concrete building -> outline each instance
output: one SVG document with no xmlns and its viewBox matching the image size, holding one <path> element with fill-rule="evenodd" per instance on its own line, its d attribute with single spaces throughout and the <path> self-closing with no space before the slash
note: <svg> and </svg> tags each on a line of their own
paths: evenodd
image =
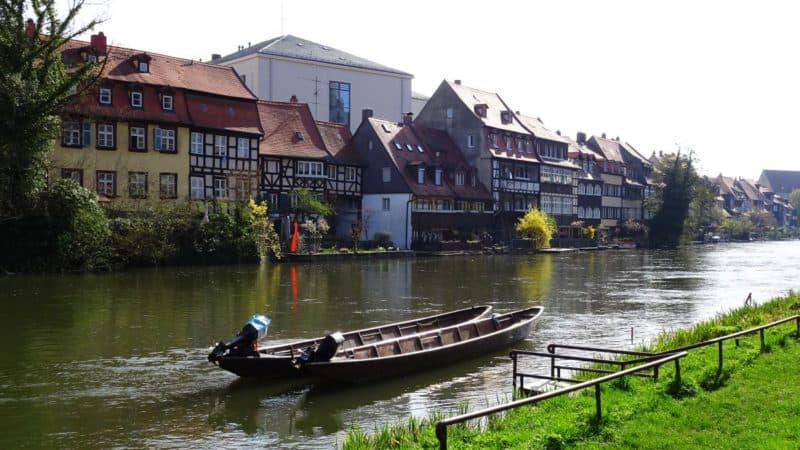
<svg viewBox="0 0 800 450">
<path fill-rule="evenodd" d="M 276 101 L 288 101 L 293 97 L 301 103 L 307 103 L 315 120 L 346 124 L 353 132 L 359 124 L 360 110 L 367 108 L 374 110 L 377 116 L 400 121 L 404 114 L 412 111 L 411 74 L 379 64 L 328 46 L 290 35 L 285 35 L 242 48 L 236 52 L 223 57 L 217 54 L 212 55 L 212 62 L 233 67 L 245 83 L 261 100 Z"/>
</svg>

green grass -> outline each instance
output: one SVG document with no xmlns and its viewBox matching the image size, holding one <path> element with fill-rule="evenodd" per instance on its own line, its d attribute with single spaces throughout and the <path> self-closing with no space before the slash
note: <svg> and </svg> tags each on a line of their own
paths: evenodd
<svg viewBox="0 0 800 450">
<path fill-rule="evenodd" d="M 790 322 L 765 332 L 766 350 L 761 352 L 758 334 L 742 338 L 738 346 L 731 340 L 723 345 L 724 362 L 722 370 L 717 369 L 717 345 L 692 350 L 681 362 L 682 379 L 679 385 L 674 384 L 674 365 L 663 366 L 658 382 L 632 377 L 602 386 L 602 420 L 595 419 L 594 389 L 588 390 L 575 397 L 564 396 L 545 401 L 534 407 L 524 407 L 489 417 L 485 425 L 474 423 L 448 427 L 448 448 L 471 449 L 648 448 L 796 448 L 800 439 L 800 344 L 795 333 L 795 322 Z M 648 349 L 661 351 L 705 340 L 800 313 L 800 295 L 791 294 L 761 305 L 733 310 L 688 329 L 667 332 L 658 337 Z M 370 434 L 358 429 L 351 429 L 346 436 L 343 449 L 399 448 L 406 449 L 439 448 L 433 427 L 443 414 L 438 412 L 426 420 L 410 419 L 401 423 L 379 427 Z"/>
</svg>

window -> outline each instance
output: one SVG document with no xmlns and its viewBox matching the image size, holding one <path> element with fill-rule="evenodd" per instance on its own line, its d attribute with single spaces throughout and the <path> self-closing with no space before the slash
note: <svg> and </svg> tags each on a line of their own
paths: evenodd
<svg viewBox="0 0 800 450">
<path fill-rule="evenodd" d="M 495 134 L 490 134 L 488 137 L 489 142 L 491 147 L 497 148 L 497 135 Z"/>
<path fill-rule="evenodd" d="M 205 199 L 205 181 L 204 177 L 200 176 L 192 176 L 190 179 L 191 199 Z"/>
<path fill-rule="evenodd" d="M 129 151 L 146 151 L 146 131 L 144 126 L 130 125 L 129 128 Z"/>
<path fill-rule="evenodd" d="M 81 146 L 81 122 L 77 121 L 64 121 L 62 124 L 62 145 L 67 146 L 72 146 L 77 147 Z"/>
<path fill-rule="evenodd" d="M 297 161 L 297 171 L 296 175 L 304 177 L 323 177 L 324 175 L 322 162 L 306 161 Z"/>
<path fill-rule="evenodd" d="M 108 123 L 97 123 L 97 148 L 106 148 L 113 149 L 115 145 L 114 141 L 114 137 L 115 125 Z"/>
<path fill-rule="evenodd" d="M 382 170 L 382 179 L 384 183 L 387 183 L 391 181 L 391 171 L 390 167 L 384 167 Z"/>
<path fill-rule="evenodd" d="M 446 118 L 449 119 L 453 119 L 454 115 L 454 110 L 452 107 L 448 107 L 446 110 Z"/>
<path fill-rule="evenodd" d="M 414 152 L 414 149 L 412 145 L 410 144 L 406 144 L 406 149 L 410 152 Z"/>
<path fill-rule="evenodd" d="M 134 108 L 142 108 L 143 106 L 143 95 L 141 91 L 134 91 L 130 93 L 131 97 L 131 106 Z"/>
<path fill-rule="evenodd" d="M 522 139 L 518 139 L 517 142 L 517 148 L 519 151 L 523 151 L 524 149 L 524 142 Z"/>
<path fill-rule="evenodd" d="M 475 146 L 475 142 L 474 135 L 470 135 L 472 134 L 468 135 L 467 136 L 467 144 L 468 148 L 474 148 Z"/>
<path fill-rule="evenodd" d="M 345 170 L 345 181 L 356 181 L 356 167 L 346 167 Z"/>
<path fill-rule="evenodd" d="M 390 209 L 390 198 L 382 198 L 382 210 L 385 211 L 389 211 Z"/>
<path fill-rule="evenodd" d="M 140 61 L 138 65 L 138 68 L 139 72 L 144 73 L 148 73 L 149 71 L 149 65 L 147 62 L 141 61 Z"/>
<path fill-rule="evenodd" d="M 506 147 L 509 151 L 513 150 L 513 138 L 510 136 L 506 136 Z"/>
<path fill-rule="evenodd" d="M 204 137 L 203 133 L 195 132 L 191 132 L 190 153 L 195 154 L 202 155 L 204 152 Z"/>
<path fill-rule="evenodd" d="M 458 186 L 463 186 L 465 182 L 465 173 L 459 170 L 455 174 L 455 184 Z"/>
<path fill-rule="evenodd" d="M 147 172 L 129 172 L 129 197 L 134 198 L 147 198 Z"/>
<path fill-rule="evenodd" d="M 394 144 L 396 149 L 399 150 L 403 150 L 403 146 L 399 142 L 395 142 Z"/>
<path fill-rule="evenodd" d="M 154 128 L 154 146 L 155 150 L 165 152 L 176 152 L 176 134 L 175 129 L 161 128 Z"/>
<path fill-rule="evenodd" d="M 227 178 L 221 177 L 215 177 L 213 181 L 214 183 L 214 198 L 227 198 Z"/>
<path fill-rule="evenodd" d="M 477 183 L 477 177 L 475 173 L 471 174 L 471 185 L 472 187 L 476 187 Z"/>
<path fill-rule="evenodd" d="M 425 168 L 423 167 L 418 167 L 417 176 L 417 183 L 420 184 L 424 184 L 425 182 Z"/>
<path fill-rule="evenodd" d="M 525 166 L 515 166 L 514 169 L 514 178 L 519 179 L 527 180 L 528 178 L 528 168 Z"/>
<path fill-rule="evenodd" d="M 329 84 L 329 120 L 333 122 L 350 125 L 350 102 L 351 88 L 349 83 L 331 81 Z"/>
<path fill-rule="evenodd" d="M 237 143 L 237 158 L 250 159 L 250 138 L 238 138 Z"/>
<path fill-rule="evenodd" d="M 103 105 L 111 105 L 112 103 L 112 92 L 110 88 L 100 88 L 99 91 L 99 103 Z"/>
<path fill-rule="evenodd" d="M 176 188 L 177 184 L 177 173 L 160 173 L 160 178 L 159 182 L 160 190 L 160 198 L 165 199 L 173 199 L 177 198 L 177 192 Z"/>
<path fill-rule="evenodd" d="M 214 143 L 214 155 L 220 157 L 227 156 L 227 136 L 216 135 Z"/>
<path fill-rule="evenodd" d="M 61 171 L 61 177 L 67 179 L 71 179 L 80 185 L 84 184 L 83 183 L 83 169 L 66 168 L 62 168 Z"/>
<path fill-rule="evenodd" d="M 442 169 L 436 169 L 435 172 L 435 184 L 438 185 L 442 185 Z"/>
<path fill-rule="evenodd" d="M 173 109 L 173 96 L 171 95 L 163 95 L 162 98 L 162 109 L 166 111 L 172 111 Z"/>
<path fill-rule="evenodd" d="M 114 197 L 116 194 L 116 185 L 115 180 L 116 172 L 110 171 L 96 171 L 96 190 L 98 194 L 107 197 Z"/>
<path fill-rule="evenodd" d="M 330 179 L 336 179 L 337 171 L 337 169 L 335 165 L 331 164 L 327 166 L 327 177 Z"/>
</svg>

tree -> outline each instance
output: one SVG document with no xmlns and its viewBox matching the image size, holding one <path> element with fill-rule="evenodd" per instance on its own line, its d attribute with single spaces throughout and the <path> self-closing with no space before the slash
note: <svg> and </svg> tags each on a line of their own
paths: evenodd
<svg viewBox="0 0 800 450">
<path fill-rule="evenodd" d="M 307 215 L 327 216 L 333 214 L 333 208 L 328 204 L 319 199 L 315 193 L 306 188 L 299 188 L 294 191 L 296 199 L 295 213 L 300 216 L 301 221 L 305 219 Z"/>
<path fill-rule="evenodd" d="M 557 229 L 554 219 L 546 213 L 532 207 L 518 222 L 514 228 L 520 237 L 532 240 L 535 248 L 543 248 L 549 246 L 549 243 Z"/>
<path fill-rule="evenodd" d="M 677 246 L 685 232 L 691 204 L 695 193 L 698 177 L 694 169 L 691 157 L 683 156 L 680 151 L 676 154 L 667 154 L 660 157 L 654 164 L 654 194 L 649 198 L 647 207 L 655 212 L 650 222 L 650 242 L 653 247 L 673 247 Z"/>
<path fill-rule="evenodd" d="M 59 131 L 58 115 L 68 103 L 90 86 L 99 74 L 98 64 L 88 62 L 67 69 L 62 61 L 61 50 L 69 40 L 93 28 L 99 21 L 93 20 L 83 26 L 73 27 L 73 23 L 84 4 L 84 0 L 74 0 L 64 18 L 57 16 L 56 0 L 4 0 L 0 5 L 0 115 L 3 119 L 0 123 L 0 218 L 19 217 L 35 205 L 36 196 L 46 185 L 48 157 Z M 25 15 L 34 16 L 26 22 Z"/>
<path fill-rule="evenodd" d="M 724 214 L 721 208 L 717 204 L 717 188 L 714 181 L 706 177 L 701 177 L 696 183 L 687 221 L 687 232 L 691 234 L 698 240 L 703 240 L 706 233 L 714 230 L 720 226 L 724 218 Z"/>
<path fill-rule="evenodd" d="M 795 209 L 796 214 L 797 213 L 799 219 L 800 217 L 800 188 L 796 189 L 794 189 L 789 195 L 789 200 L 791 204 Z"/>
</svg>

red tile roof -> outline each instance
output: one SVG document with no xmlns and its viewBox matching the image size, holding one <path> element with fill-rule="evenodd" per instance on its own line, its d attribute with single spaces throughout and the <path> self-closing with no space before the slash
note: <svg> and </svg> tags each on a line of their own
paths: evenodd
<svg viewBox="0 0 800 450">
<path fill-rule="evenodd" d="M 337 162 L 344 164 L 361 165 L 360 157 L 356 149 L 352 142 L 352 133 L 347 125 L 329 122 L 317 121 L 317 128 L 329 153 L 335 158 Z"/>
<path fill-rule="evenodd" d="M 223 129 L 234 132 L 262 134 L 258 110 L 256 102 L 228 99 L 186 93 L 187 112 L 193 125 L 206 128 Z"/>
<path fill-rule="evenodd" d="M 258 107 L 259 115 L 264 136 L 259 146 L 259 154 L 311 159 L 332 160 L 332 155 L 328 152 L 322 137 L 306 103 L 258 101 Z"/>
<path fill-rule="evenodd" d="M 255 95 L 243 84 L 234 70 L 225 66 L 203 63 L 191 60 L 121 47 L 109 46 L 107 59 L 100 77 L 107 79 L 145 85 L 163 86 L 213 94 L 221 96 L 255 100 Z M 66 65 L 82 61 L 80 54 L 82 50 L 91 50 L 90 43 L 83 41 L 73 40 L 65 44 L 62 54 Z M 149 72 L 141 74 L 132 62 L 133 57 L 142 55 L 149 57 Z"/>
</svg>

